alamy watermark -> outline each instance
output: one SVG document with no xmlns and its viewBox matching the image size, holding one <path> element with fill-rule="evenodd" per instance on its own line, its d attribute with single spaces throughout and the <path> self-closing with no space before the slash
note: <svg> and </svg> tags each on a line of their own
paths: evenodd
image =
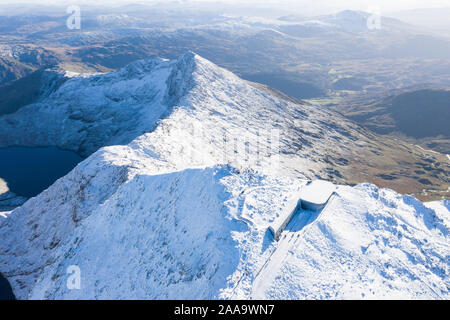
<svg viewBox="0 0 450 320">
<path fill-rule="evenodd" d="M 378 7 L 369 7 L 367 10 L 367 12 L 371 15 L 367 18 L 367 22 L 366 22 L 368 30 L 380 30 L 381 28 L 381 9 Z"/>
<path fill-rule="evenodd" d="M 69 30 L 72 30 L 77 29 L 77 30 L 81 29 L 81 10 L 79 6 L 75 5 L 70 5 L 72 6 L 67 7 L 66 14 L 70 14 L 66 21 L 66 25 Z"/>
<path fill-rule="evenodd" d="M 79 266 L 75 265 L 71 265 L 66 269 L 66 274 L 69 275 L 66 282 L 66 285 L 69 290 L 77 290 L 81 289 L 81 270 Z"/>
<path fill-rule="evenodd" d="M 279 169 L 280 165 L 280 130 L 275 128 L 261 128 L 257 129 L 251 128 L 229 128 L 225 130 L 219 135 L 211 137 L 211 130 L 203 128 L 202 123 L 195 123 L 188 132 L 192 135 L 193 139 L 196 143 L 189 147 L 188 156 L 191 160 L 200 164 L 206 164 L 212 159 L 220 162 L 229 164 L 234 167 L 239 168 L 265 167 L 275 171 Z M 211 150 L 208 151 L 198 148 L 199 141 L 208 142 L 205 144 L 211 146 Z"/>
</svg>

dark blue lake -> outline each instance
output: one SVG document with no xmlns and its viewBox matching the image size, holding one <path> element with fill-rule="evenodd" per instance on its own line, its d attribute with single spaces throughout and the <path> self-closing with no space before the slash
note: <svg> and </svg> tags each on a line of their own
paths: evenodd
<svg viewBox="0 0 450 320">
<path fill-rule="evenodd" d="M 15 296 L 14 295 L 11 287 L 7 279 L 2 276 L 2 274 L 0 274 L 0 300 L 15 300 Z"/>
<path fill-rule="evenodd" d="M 65 175 L 84 159 L 72 151 L 62 150 L 55 147 L 27 147 L 13 146 L 15 147 L 0 148 L 0 178 L 6 181 L 9 187 L 10 191 L 22 196 L 29 197 L 35 196 L 47 188 L 59 178 Z"/>
</svg>

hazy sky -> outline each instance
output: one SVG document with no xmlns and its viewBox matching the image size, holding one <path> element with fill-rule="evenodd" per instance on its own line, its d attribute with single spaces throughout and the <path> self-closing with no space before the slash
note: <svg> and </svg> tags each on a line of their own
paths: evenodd
<svg viewBox="0 0 450 320">
<path fill-rule="evenodd" d="M 138 0 L 134 1 L 130 0 L 108 0 L 104 1 L 84 0 L 0 0 L 0 4 L 13 4 L 24 3 L 57 5 L 63 5 L 74 4 L 85 5 L 89 4 L 96 5 L 107 5 L 105 4 L 120 5 L 130 3 L 150 3 L 170 1 L 171 2 L 220 2 L 232 4 L 260 6 L 273 6 L 286 8 L 287 10 L 294 9 L 306 13 L 304 14 L 327 12 L 331 12 L 345 9 L 366 10 L 371 7 L 378 7 L 381 12 L 388 12 L 419 8 L 427 8 L 450 7 L 450 0 L 219 0 L 163 0 Z"/>
<path fill-rule="evenodd" d="M 389 10 L 400 10 L 415 8 L 446 7 L 450 6 L 450 0 L 135 0 L 107 0 L 103 1 L 87 0 L 21 0 L 0 0 L 0 3 L 5 4 L 31 3 L 36 4 L 58 4 L 63 5 L 68 3 L 93 4 L 103 4 L 105 5 L 109 3 L 114 5 L 132 3 L 144 3 L 167 2 L 217 2 L 259 5 L 263 4 L 278 5 L 295 5 L 296 7 L 303 6 L 333 7 L 364 8 L 370 6 L 377 6 L 385 8 Z"/>
</svg>

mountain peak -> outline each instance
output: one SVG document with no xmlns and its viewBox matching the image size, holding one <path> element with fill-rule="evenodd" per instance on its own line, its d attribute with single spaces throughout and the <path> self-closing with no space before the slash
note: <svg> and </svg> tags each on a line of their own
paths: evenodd
<svg viewBox="0 0 450 320">
<path fill-rule="evenodd" d="M 188 51 L 180 55 L 179 56 L 179 57 L 175 60 L 179 62 L 183 61 L 186 63 L 193 63 L 200 58 L 200 56 L 194 52 L 190 50 L 188 50 Z"/>
<path fill-rule="evenodd" d="M 334 16 L 342 18 L 352 19 L 353 18 L 363 18 L 365 19 L 370 16 L 370 14 L 364 11 L 354 10 L 344 10 L 335 14 Z"/>
</svg>

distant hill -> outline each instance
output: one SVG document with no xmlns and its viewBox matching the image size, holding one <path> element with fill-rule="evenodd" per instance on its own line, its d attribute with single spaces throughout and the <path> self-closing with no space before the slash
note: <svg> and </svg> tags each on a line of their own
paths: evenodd
<svg viewBox="0 0 450 320">
<path fill-rule="evenodd" d="M 320 88 L 312 84 L 306 82 L 302 82 L 289 79 L 288 76 L 282 74 L 278 75 L 269 73 L 260 73 L 258 74 L 244 75 L 243 78 L 247 80 L 264 84 L 281 91 L 286 94 L 292 97 L 299 99 L 306 99 L 323 96 L 327 93 Z"/>
<path fill-rule="evenodd" d="M 361 111 L 353 113 L 349 115 L 352 119 L 362 123 L 367 127 L 379 133 L 383 134 L 398 131 L 403 133 L 408 136 L 416 138 L 435 137 L 441 135 L 446 137 L 450 137 L 450 127 L 447 122 L 450 118 L 450 90 L 439 90 L 425 89 L 400 94 L 387 98 L 380 102 L 364 107 Z"/>
<path fill-rule="evenodd" d="M 33 68 L 25 64 L 15 60 L 2 57 L 0 57 L 0 85 L 14 80 L 22 77 L 32 72 Z"/>
<path fill-rule="evenodd" d="M 368 128 L 380 134 L 399 133 L 415 139 L 441 138 L 445 140 L 446 146 L 450 137 L 450 127 L 448 123 L 450 118 L 450 89 L 423 89 L 403 93 L 386 98 L 381 101 L 362 107 L 358 110 L 354 109 L 351 113 L 347 114 L 348 117 L 362 124 Z M 439 144 L 435 141 L 428 146 L 442 152 L 449 153 L 450 148 L 439 148 Z"/>
</svg>

